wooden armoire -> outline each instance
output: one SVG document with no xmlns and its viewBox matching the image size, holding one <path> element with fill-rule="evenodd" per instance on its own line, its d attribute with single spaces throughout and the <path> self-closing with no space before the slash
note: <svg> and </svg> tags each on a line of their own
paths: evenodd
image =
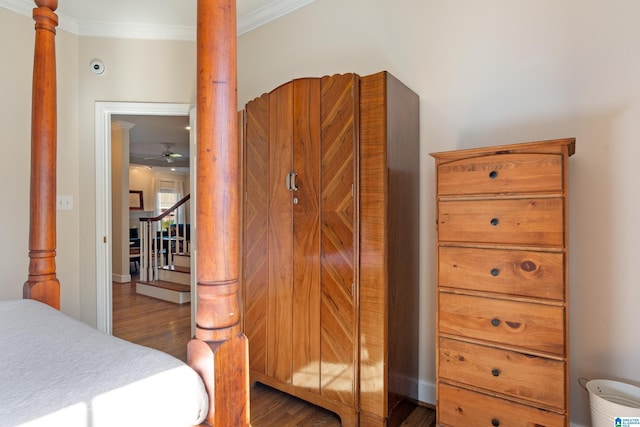
<svg viewBox="0 0 640 427">
<path fill-rule="evenodd" d="M 564 427 L 569 425 L 568 276 L 568 159 L 575 151 L 575 138 L 562 139 L 435 153 L 437 193 L 437 320 L 436 325 L 437 385 L 437 425 L 452 427 L 483 426 L 531 426 Z"/>
<path fill-rule="evenodd" d="M 386 71 L 368 76 L 349 74 L 293 80 L 245 104 L 242 133 L 244 210 L 243 235 L 243 327 L 248 340 L 251 383 L 260 382 L 338 413 L 344 426 L 386 426 L 400 423 L 407 401 L 417 399 L 418 359 L 419 97 Z"/>
</svg>

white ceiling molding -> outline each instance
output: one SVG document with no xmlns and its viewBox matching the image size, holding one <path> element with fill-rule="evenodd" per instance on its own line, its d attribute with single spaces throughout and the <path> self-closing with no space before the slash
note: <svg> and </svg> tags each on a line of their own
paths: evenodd
<svg viewBox="0 0 640 427">
<path fill-rule="evenodd" d="M 269 22 L 283 16 L 316 0 L 273 0 L 268 4 L 242 16 L 239 16 L 237 25 L 238 35 L 241 35 Z"/>
<path fill-rule="evenodd" d="M 0 0 L 0 6 L 20 14 L 32 17 L 33 9 L 35 8 L 35 4 L 33 0 Z M 57 12 L 58 18 L 58 28 L 79 35 L 80 33 L 78 21 Z"/>
<path fill-rule="evenodd" d="M 105 22 L 85 21 L 58 13 L 59 21 L 58 28 L 80 36 L 90 36 L 116 38 L 143 39 L 176 40 L 195 41 L 196 35 L 196 26 L 161 25 L 124 22 Z M 316 0 L 273 0 L 241 16 L 238 16 L 237 29 L 237 34 L 241 35 L 304 6 Z M 32 16 L 32 11 L 35 6 L 33 0 L 0 0 L 0 6 L 23 15 Z"/>
<path fill-rule="evenodd" d="M 196 27 L 148 24 L 109 22 L 81 22 L 79 25 L 79 30 L 76 34 L 82 36 L 89 36 L 113 38 L 140 39 L 169 40 L 196 41 Z M 61 21 L 61 28 L 64 28 Z"/>
</svg>

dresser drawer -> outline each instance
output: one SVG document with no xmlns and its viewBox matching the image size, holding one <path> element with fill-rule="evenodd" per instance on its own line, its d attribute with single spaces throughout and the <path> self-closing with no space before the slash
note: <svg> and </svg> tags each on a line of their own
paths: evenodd
<svg viewBox="0 0 640 427">
<path fill-rule="evenodd" d="M 438 191 L 440 195 L 500 194 L 525 193 L 561 192 L 563 183 L 563 159 L 561 155 L 532 153 L 522 154 L 501 154 L 465 159 L 443 164 L 438 167 Z"/>
<path fill-rule="evenodd" d="M 506 199 L 478 200 L 449 200 L 441 201 L 438 206 L 438 225 L 439 241 L 444 242 L 463 242 L 526 245 L 562 247 L 564 243 L 564 225 L 563 198 L 535 198 L 533 199 Z"/>
<path fill-rule="evenodd" d="M 564 410 L 565 375 L 564 362 L 556 360 L 488 347 L 440 337 L 439 344 L 439 377 L 501 393 L 533 402 Z"/>
<path fill-rule="evenodd" d="M 511 250 L 484 249 L 457 247 L 439 247 L 439 269 L 438 286 L 467 289 L 560 300 L 564 300 L 564 254 L 558 253 Z"/>
<path fill-rule="evenodd" d="M 563 415 L 519 404 L 498 398 L 443 384 L 438 387 L 437 403 L 438 411 L 438 424 L 444 426 L 480 426 L 537 427 L 565 427 L 565 416 Z"/>
<path fill-rule="evenodd" d="M 439 292 L 438 326 L 440 333 L 462 336 L 513 346 L 564 356 L 565 350 L 564 311 L 563 307 L 515 301 L 504 300 Z"/>
</svg>

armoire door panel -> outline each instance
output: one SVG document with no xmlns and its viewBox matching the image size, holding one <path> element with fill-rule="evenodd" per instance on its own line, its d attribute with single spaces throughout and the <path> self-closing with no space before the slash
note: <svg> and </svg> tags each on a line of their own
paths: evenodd
<svg viewBox="0 0 640 427">
<path fill-rule="evenodd" d="M 355 366 L 355 352 L 356 322 L 354 289 L 355 277 L 354 261 L 355 257 L 355 199 L 354 195 L 355 175 L 355 126 L 356 110 L 354 96 L 355 74 L 323 77 L 321 89 L 321 168 L 322 174 L 321 215 L 322 219 L 321 238 L 322 265 L 321 274 L 322 291 L 321 308 L 322 395 L 349 405 L 354 403 L 356 371 Z"/>
<path fill-rule="evenodd" d="M 268 273 L 268 164 L 269 160 L 268 141 L 268 95 L 263 95 L 246 105 L 245 148 L 246 152 L 244 169 L 246 198 L 244 213 L 245 217 L 244 268 L 244 323 L 251 326 L 244 329 L 250 344 L 249 368 L 262 374 L 266 372 Z"/>
<path fill-rule="evenodd" d="M 293 303 L 292 288 L 293 237 L 292 232 L 292 195 L 285 185 L 285 177 L 291 172 L 292 150 L 293 87 L 290 83 L 277 89 L 269 95 L 269 223 L 268 228 L 269 250 L 269 277 L 267 335 L 267 375 L 290 384 L 292 375 L 292 320 L 291 316 Z"/>
<path fill-rule="evenodd" d="M 320 120 L 319 109 L 320 85 L 318 79 L 300 79 L 293 82 L 293 170 L 296 174 L 296 189 L 292 194 L 295 199 L 293 203 L 293 295 L 292 318 L 293 372 L 292 383 L 295 387 L 320 393 L 320 331 L 318 327 L 320 323 L 320 219 L 319 211 L 320 191 L 320 167 L 318 158 L 320 149 Z"/>
</svg>

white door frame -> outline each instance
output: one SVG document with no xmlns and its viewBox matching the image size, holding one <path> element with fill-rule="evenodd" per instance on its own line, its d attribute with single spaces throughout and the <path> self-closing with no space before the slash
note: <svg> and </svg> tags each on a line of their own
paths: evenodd
<svg viewBox="0 0 640 427">
<path fill-rule="evenodd" d="M 112 235 L 111 224 L 111 211 L 112 207 L 111 194 L 111 118 L 114 114 L 137 115 L 189 116 L 191 105 L 179 103 L 148 103 L 126 102 L 95 102 L 95 172 L 96 186 L 95 190 L 96 214 L 96 304 L 96 325 L 99 330 L 112 334 L 112 275 L 111 242 L 108 237 Z"/>
</svg>

